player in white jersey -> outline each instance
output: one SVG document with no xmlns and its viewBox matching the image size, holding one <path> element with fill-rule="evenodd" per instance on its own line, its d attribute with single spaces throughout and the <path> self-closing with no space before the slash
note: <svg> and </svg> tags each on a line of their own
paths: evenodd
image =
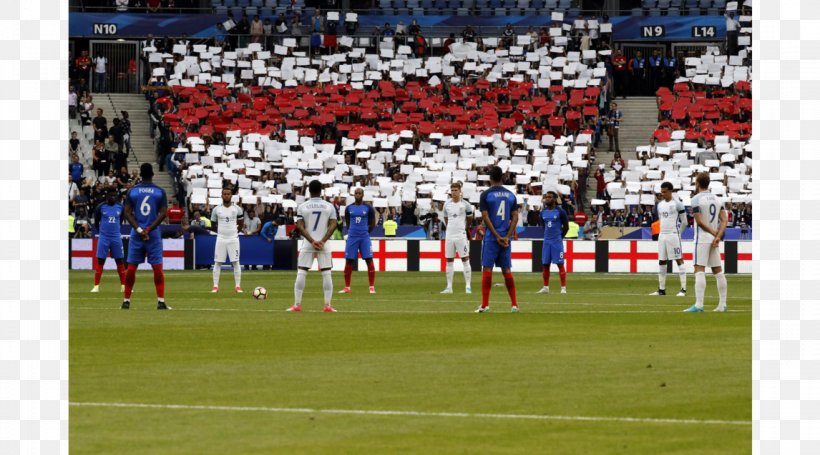
<svg viewBox="0 0 820 455">
<path fill-rule="evenodd" d="M 708 189 L 710 181 L 709 174 L 704 172 L 696 175 L 696 184 L 698 193 L 692 198 L 691 203 L 696 226 L 694 260 L 696 302 L 684 312 L 703 312 L 703 302 L 706 285 L 705 268 L 710 267 L 716 278 L 719 297 L 719 304 L 714 311 L 721 312 L 726 311 L 727 282 L 721 266 L 719 244 L 727 225 L 728 218 L 726 213 L 717 199 Z"/>
<path fill-rule="evenodd" d="M 322 186 L 318 180 L 312 180 L 308 186 L 311 198 L 300 205 L 297 210 L 296 229 L 304 240 L 299 250 L 297 275 L 294 287 L 295 300 L 294 305 L 286 311 L 297 312 L 301 311 L 301 302 L 308 272 L 316 258 L 322 274 L 324 297 L 324 312 L 336 312 L 331 303 L 333 288 L 331 274 L 332 262 L 331 251 L 325 247 L 325 243 L 332 235 L 336 228 L 337 223 L 336 219 L 337 213 L 334 206 L 321 198 Z"/>
<path fill-rule="evenodd" d="M 217 237 L 214 254 L 213 283 L 212 293 L 218 292 L 222 264 L 228 260 L 232 264 L 235 282 L 235 292 L 242 293 L 241 284 L 241 267 L 239 262 L 240 248 L 238 233 L 244 226 L 243 210 L 231 202 L 233 191 L 229 188 L 222 188 L 222 195 L 223 204 L 212 209 L 211 218 L 212 224 L 211 229 L 217 232 Z"/>
<path fill-rule="evenodd" d="M 662 199 L 656 206 L 656 211 L 660 224 L 660 233 L 658 238 L 659 258 L 659 286 L 658 290 L 649 295 L 666 295 L 666 282 L 667 264 L 669 260 L 674 260 L 678 265 L 681 287 L 677 297 L 686 296 L 686 272 L 682 252 L 681 233 L 688 224 L 685 207 L 681 201 L 673 198 L 673 185 L 669 182 L 663 182 L 661 186 L 661 193 Z"/>
<path fill-rule="evenodd" d="M 452 294 L 452 285 L 454 273 L 454 262 L 455 254 L 458 253 L 463 265 L 463 273 L 466 285 L 465 292 L 471 295 L 471 268 L 469 258 L 470 235 L 469 231 L 474 215 L 474 207 L 462 198 L 461 190 L 462 186 L 461 182 L 453 182 L 451 186 L 451 199 L 444 206 L 444 218 L 446 229 L 445 250 L 447 286 L 441 293 L 446 294 Z"/>
</svg>

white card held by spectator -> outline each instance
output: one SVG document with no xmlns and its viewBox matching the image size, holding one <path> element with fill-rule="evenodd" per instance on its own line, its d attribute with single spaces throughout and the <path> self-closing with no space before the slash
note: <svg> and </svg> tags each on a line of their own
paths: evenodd
<svg viewBox="0 0 820 455">
<path fill-rule="evenodd" d="M 564 20 L 564 16 L 563 12 L 557 12 L 555 11 L 551 13 L 551 20 L 553 21 L 557 21 L 559 22 Z"/>
</svg>

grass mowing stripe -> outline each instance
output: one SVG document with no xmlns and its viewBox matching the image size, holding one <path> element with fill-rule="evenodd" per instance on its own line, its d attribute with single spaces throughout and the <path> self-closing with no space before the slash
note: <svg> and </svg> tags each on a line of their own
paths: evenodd
<svg viewBox="0 0 820 455">
<path fill-rule="evenodd" d="M 485 418 L 496 419 L 581 421 L 594 422 L 616 422 L 666 424 L 702 424 L 725 425 L 751 425 L 752 421 L 732 420 L 656 418 L 592 416 L 574 416 L 552 415 L 481 413 L 377 410 L 312 409 L 308 408 L 288 408 L 241 406 L 164 404 L 135 403 L 70 402 L 70 406 L 121 408 L 139 408 L 181 410 L 193 410 L 255 412 L 290 413 L 325 414 L 398 416 L 437 417 Z"/>
<path fill-rule="evenodd" d="M 619 314 L 624 313 L 633 314 L 682 313 L 682 310 L 640 310 L 636 311 L 620 310 L 588 310 L 568 311 L 564 310 L 550 311 L 528 311 L 525 313 L 534 314 Z M 340 313 L 379 314 L 466 314 L 471 311 L 439 310 L 341 310 Z M 252 309 L 230 308 L 177 308 L 172 311 L 241 312 L 285 313 L 285 309 Z M 121 310 L 117 307 L 74 307 L 75 310 Z M 314 313 L 323 313 L 323 310 L 312 310 L 303 308 L 301 312 Z M 750 313 L 752 310 L 727 310 L 727 312 L 734 313 Z M 503 311 L 494 311 L 497 313 L 503 313 Z M 155 310 L 151 307 L 145 309 Z"/>
</svg>

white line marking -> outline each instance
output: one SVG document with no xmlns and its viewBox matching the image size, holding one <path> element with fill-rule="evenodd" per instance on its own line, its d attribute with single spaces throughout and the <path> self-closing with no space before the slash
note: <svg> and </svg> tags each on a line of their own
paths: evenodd
<svg viewBox="0 0 820 455">
<path fill-rule="evenodd" d="M 552 415 L 451 412 L 377 410 L 312 409 L 308 408 L 287 408 L 263 407 L 203 405 L 157 404 L 129 403 L 70 402 L 70 406 L 83 407 L 127 408 L 156 409 L 252 412 L 318 414 L 394 416 L 435 417 L 478 418 L 524 420 L 538 420 L 600 422 L 650 423 L 671 424 L 693 424 L 702 425 L 707 424 L 720 425 L 749 426 L 753 422 L 742 420 L 688 419 L 592 416 L 574 416 Z"/>
</svg>

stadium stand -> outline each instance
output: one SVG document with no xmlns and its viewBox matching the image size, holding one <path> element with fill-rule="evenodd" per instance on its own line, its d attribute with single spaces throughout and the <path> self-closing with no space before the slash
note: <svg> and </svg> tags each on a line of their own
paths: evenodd
<svg viewBox="0 0 820 455">
<path fill-rule="evenodd" d="M 610 42 L 605 38 L 589 40 L 600 21 L 590 18 L 525 31 L 516 27 L 511 35 L 477 36 L 465 28 L 453 41 L 407 34 L 408 26 L 364 31 L 368 36 L 318 34 L 295 37 L 277 35 L 261 43 L 231 45 L 232 36 L 207 44 L 180 45 L 172 40 L 145 49 L 150 68 L 148 98 L 159 138 L 165 138 L 158 160 L 168 165 L 175 178 L 174 191 L 190 210 L 208 213 L 225 181 L 238 186 L 240 200 L 262 212 L 265 205 L 286 212 L 304 199 L 304 185 L 313 176 L 325 183 L 327 198 L 347 199 L 354 185 L 365 187 L 366 199 L 383 213 L 398 213 L 410 207 L 422 217 L 446 200 L 447 185 L 454 180 L 464 181 L 464 197 L 474 203 L 486 183 L 484 169 L 495 163 L 505 170 L 504 180 L 522 201 L 522 225 L 540 222 L 527 214 L 540 208 L 543 191 L 559 191 L 568 213 L 597 211 L 600 225 L 638 226 L 644 224 L 663 180 L 671 180 L 686 203 L 694 173 L 710 170 L 716 192 L 743 214 L 750 210 L 751 158 L 749 147 L 751 101 L 749 51 L 741 44 L 738 55 L 721 55 L 716 48 L 680 62 L 676 76 L 656 90 L 658 122 L 651 144 L 636 148 L 641 157 L 626 151 L 621 162 L 597 147 L 606 140 L 606 120 L 613 91 Z M 531 0 L 456 2 L 444 0 L 403 1 L 379 0 L 387 8 L 451 10 L 453 15 L 485 9 L 504 14 L 510 9 L 569 9 L 569 2 Z M 690 1 L 644 1 L 640 13 L 689 9 Z M 594 192 L 598 169 L 607 189 L 600 198 L 586 197 L 587 188 Z M 323 22 L 352 18 L 342 12 L 337 19 L 322 11 Z M 273 2 L 249 2 L 245 7 L 274 7 Z M 691 9 L 715 8 L 715 3 L 695 2 Z M 229 0 L 216 7 L 234 8 L 239 5 Z"/>
</svg>

